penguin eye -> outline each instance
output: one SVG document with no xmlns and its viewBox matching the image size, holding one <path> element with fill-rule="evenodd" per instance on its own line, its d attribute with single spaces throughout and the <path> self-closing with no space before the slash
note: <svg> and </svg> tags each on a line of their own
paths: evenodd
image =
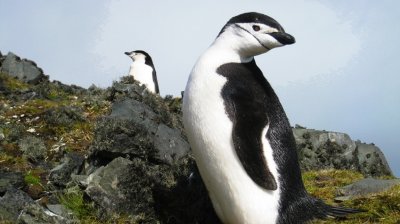
<svg viewBox="0 0 400 224">
<path fill-rule="evenodd" d="M 260 26 L 256 25 L 253 25 L 252 27 L 254 31 L 259 31 L 260 30 Z"/>
</svg>

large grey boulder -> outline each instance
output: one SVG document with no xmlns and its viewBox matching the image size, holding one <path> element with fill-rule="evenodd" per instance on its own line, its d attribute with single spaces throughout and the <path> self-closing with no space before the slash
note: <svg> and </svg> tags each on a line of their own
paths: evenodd
<svg viewBox="0 0 400 224">
<path fill-rule="evenodd" d="M 88 186 L 85 191 L 87 195 L 109 214 L 115 213 L 136 214 L 145 213 L 149 215 L 154 214 L 154 201 L 152 189 L 156 184 L 166 180 L 164 176 L 168 173 L 164 173 L 156 167 L 151 167 L 145 162 L 139 159 L 135 159 L 131 160 L 120 157 L 115 159 L 107 165 L 98 169 L 87 178 Z"/>
<path fill-rule="evenodd" d="M 185 141 L 180 130 L 168 126 L 160 122 L 162 118 L 156 113 L 150 107 L 143 103 L 133 99 L 126 98 L 121 101 L 115 102 L 112 106 L 112 111 L 110 115 L 99 120 L 96 125 L 95 138 L 91 147 L 92 153 L 91 158 L 98 161 L 100 159 L 111 161 L 111 160 L 120 156 L 135 158 L 134 157 L 171 164 L 175 162 L 184 156 L 189 152 L 190 148 L 189 144 Z"/>
<path fill-rule="evenodd" d="M 343 133 L 323 131 L 303 128 L 294 128 L 293 132 L 297 145 L 301 168 L 305 170 L 334 169 L 348 169 L 360 172 L 366 176 L 375 176 L 392 175 L 391 170 L 383 154 L 379 148 L 373 145 L 364 144 L 358 141 L 353 141 L 348 135 Z"/>
<path fill-rule="evenodd" d="M 47 78 L 44 74 L 42 69 L 38 67 L 37 66 L 34 62 L 26 59 L 22 59 L 10 51 L 1 64 L 0 72 L 2 72 L 26 82 L 34 84 L 36 84 L 43 80 Z"/>
<path fill-rule="evenodd" d="M 375 193 L 379 193 L 389 189 L 397 185 L 400 185 L 400 179 L 381 180 L 381 179 L 366 178 L 366 179 L 361 180 L 349 185 L 343 187 L 337 190 L 337 195 L 340 196 L 334 199 L 340 201 L 341 201 L 350 199 L 355 197 L 366 196 L 369 194 Z"/>
</svg>

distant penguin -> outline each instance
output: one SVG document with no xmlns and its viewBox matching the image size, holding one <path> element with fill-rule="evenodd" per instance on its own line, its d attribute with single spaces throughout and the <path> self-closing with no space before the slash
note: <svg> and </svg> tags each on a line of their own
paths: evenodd
<svg viewBox="0 0 400 224">
<path fill-rule="evenodd" d="M 193 68 L 186 87 L 183 102 L 183 123 L 201 175 L 209 193 L 214 209 L 222 222 L 231 224 L 304 223 L 316 218 L 325 218 L 329 216 L 344 216 L 349 213 L 357 212 L 359 210 L 333 207 L 311 196 L 306 191 L 301 176 L 295 140 L 287 117 L 276 94 L 256 64 L 254 57 L 267 52 L 274 48 L 295 43 L 295 38 L 285 32 L 281 25 L 272 18 L 259 13 L 252 12 L 235 16 L 228 21 L 210 47 L 202 54 Z"/>
<path fill-rule="evenodd" d="M 153 93 L 159 94 L 159 88 L 157 79 L 156 72 L 152 59 L 148 53 L 144 51 L 140 50 L 135 50 L 137 51 L 125 52 L 125 54 L 129 56 L 133 61 L 130 67 L 129 74 L 133 76 L 135 80 L 146 86 L 149 91 Z"/>
</svg>

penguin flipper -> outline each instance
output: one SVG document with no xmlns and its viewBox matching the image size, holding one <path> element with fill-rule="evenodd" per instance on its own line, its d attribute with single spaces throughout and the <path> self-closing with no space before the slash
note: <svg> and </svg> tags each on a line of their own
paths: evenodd
<svg viewBox="0 0 400 224">
<path fill-rule="evenodd" d="M 153 68 L 152 76 L 154 84 L 155 84 L 155 90 L 156 94 L 160 94 L 158 82 L 156 74 L 155 68 Z"/>
<path fill-rule="evenodd" d="M 267 136 L 263 136 L 263 132 L 268 124 L 268 120 L 266 94 L 264 88 L 260 83 L 267 82 L 253 59 L 253 61 L 244 64 L 240 63 L 230 63 L 222 65 L 217 69 L 217 73 L 227 78 L 227 81 L 221 91 L 221 95 L 224 101 L 225 111 L 229 118 L 233 122 L 232 138 L 235 151 L 242 166 L 251 179 L 258 185 L 267 190 L 277 190 L 277 181 L 271 171 L 264 154 L 263 139 Z"/>
</svg>

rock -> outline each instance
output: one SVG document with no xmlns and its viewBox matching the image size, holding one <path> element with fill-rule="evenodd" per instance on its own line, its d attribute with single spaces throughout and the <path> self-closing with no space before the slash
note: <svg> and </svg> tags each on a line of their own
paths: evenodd
<svg viewBox="0 0 400 224">
<path fill-rule="evenodd" d="M 87 119 L 83 116 L 83 112 L 81 108 L 72 106 L 62 106 L 60 107 L 54 108 L 47 110 L 44 114 L 44 118 L 47 123 L 51 125 L 58 126 L 67 127 L 65 128 L 70 128 L 77 122 L 82 122 L 86 120 Z"/>
<path fill-rule="evenodd" d="M 135 100 L 131 99 L 125 99 L 125 100 L 118 102 L 113 103 L 112 108 L 112 112 L 110 115 L 110 117 L 126 120 L 131 120 L 140 125 L 146 127 L 149 133 L 155 133 L 158 124 L 154 121 L 157 119 L 157 115 L 155 113 L 150 107 L 145 104 Z"/>
<path fill-rule="evenodd" d="M 158 159 L 162 160 L 170 164 L 172 164 L 184 156 L 188 154 L 190 147 L 188 143 L 181 137 L 181 134 L 179 130 L 169 128 L 169 127 L 163 124 L 160 124 L 155 135 L 154 142 L 154 146 L 158 153 Z"/>
<path fill-rule="evenodd" d="M 335 132 L 320 131 L 301 127 L 292 129 L 296 141 L 301 168 L 305 170 L 334 169 L 348 169 L 360 172 L 366 176 L 376 176 L 391 175 L 392 173 L 382 152 L 376 147 L 372 147 L 369 145 L 354 142 L 347 134 Z"/>
<path fill-rule="evenodd" d="M 72 153 L 68 153 L 63 159 L 63 162 L 59 165 L 51 170 L 49 176 L 49 181 L 53 184 L 57 186 L 66 186 L 66 185 L 71 179 L 71 175 L 74 174 L 78 174 L 82 166 L 84 160 L 83 156 L 77 153 L 73 152 L 70 152 Z"/>
<path fill-rule="evenodd" d="M 95 133 L 95 139 L 91 147 L 91 159 L 100 165 L 104 165 L 111 160 L 120 156 L 133 158 L 136 157 L 145 159 L 156 160 L 166 163 L 171 164 L 179 159 L 188 153 L 190 148 L 188 143 L 184 140 L 180 131 L 169 127 L 164 124 L 160 123 L 161 116 L 156 113 L 147 105 L 132 99 L 126 99 L 116 102 L 112 106 L 112 111 L 110 115 L 101 119 L 97 123 Z"/>
<path fill-rule="evenodd" d="M 43 73 L 43 70 L 40 68 L 32 61 L 24 59 L 22 60 L 17 56 L 11 52 L 10 51 L 4 60 L 1 65 L 0 72 L 6 73 L 7 74 L 13 77 L 15 77 L 21 80 L 29 83 L 36 84 L 43 80 L 47 78 Z"/>
<path fill-rule="evenodd" d="M 400 185 L 400 179 L 383 180 L 370 178 L 366 178 L 357 182 L 343 187 L 337 190 L 337 195 L 341 196 L 334 199 L 340 201 L 341 201 L 350 199 L 356 197 L 365 196 L 369 194 L 375 193 L 379 193 L 389 189 L 394 186 L 399 185 Z"/>
<path fill-rule="evenodd" d="M 163 179 L 164 174 L 155 168 L 151 167 L 144 162 L 138 159 L 129 160 L 120 157 L 115 159 L 106 166 L 101 168 L 89 176 L 88 181 L 88 186 L 85 191 L 87 195 L 109 214 L 116 213 L 138 214 L 143 213 L 150 215 L 154 214 L 154 201 L 152 188 L 155 184 Z"/>
<path fill-rule="evenodd" d="M 31 136 L 27 136 L 23 138 L 18 142 L 21 151 L 23 151 L 23 155 L 29 160 L 33 162 L 38 162 L 44 159 L 47 155 L 47 150 L 45 145 L 42 139 L 35 137 Z"/>
<path fill-rule="evenodd" d="M 71 210 L 67 209 L 64 205 L 58 204 L 49 204 L 45 206 L 47 207 L 47 209 L 51 212 L 59 216 L 70 219 L 71 220 L 76 220 L 76 218 Z"/>
<path fill-rule="evenodd" d="M 89 176 L 87 179 L 88 186 L 85 191 L 89 198 L 102 208 L 108 216 L 114 213 L 124 214 L 130 216 L 140 216 L 145 217 L 142 223 L 219 223 L 218 219 L 213 209 L 205 187 L 199 175 L 190 175 L 195 177 L 189 178 L 190 171 L 194 168 L 194 160 L 187 157 L 179 160 L 179 164 L 172 166 L 164 164 L 159 165 L 155 165 L 150 162 L 135 158 L 131 160 L 119 157 L 115 159 L 106 166 L 102 166 Z"/>
<path fill-rule="evenodd" d="M 35 203 L 26 206 L 22 211 L 18 217 L 17 222 L 17 223 L 26 224 L 40 224 L 44 223 L 61 224 L 68 224 L 77 223 L 77 220 L 72 220 L 65 218 L 46 209 Z"/>
<path fill-rule="evenodd" d="M 19 123 L 8 123 L 4 124 L 0 124 L 0 127 L 2 127 L 6 130 L 8 130 L 8 132 L 4 140 L 7 141 L 13 142 L 21 140 L 21 136 L 26 132 L 26 128 L 23 124 Z"/>
<path fill-rule="evenodd" d="M 357 157 L 362 170 L 366 173 L 370 174 L 371 176 L 392 175 L 394 175 L 393 174 L 384 155 L 380 149 L 376 146 L 372 144 L 367 144 L 359 142 L 361 141 L 356 141 L 356 144 L 358 153 Z"/>
<path fill-rule="evenodd" d="M 0 129 L 0 141 L 4 140 L 5 138 L 5 137 L 4 133 L 2 129 Z"/>
<path fill-rule="evenodd" d="M 106 165 L 115 158 L 122 156 L 124 157 L 137 158 L 141 158 L 145 160 L 155 159 L 156 152 L 152 144 L 152 139 L 148 132 L 148 127 L 135 123 L 133 120 L 125 120 L 109 117 L 105 117 L 98 120 L 96 125 L 94 141 L 90 147 L 91 153 L 88 161 L 98 166 Z"/>
<path fill-rule="evenodd" d="M 2 198 L 1 196 L 0 199 L 0 221 L 11 221 L 9 222 L 15 223 L 16 222 L 21 211 L 27 206 L 35 203 L 26 193 L 20 190 L 13 188 L 9 188 Z"/>
<path fill-rule="evenodd" d="M 111 88 L 110 89 L 110 93 L 108 98 L 110 101 L 114 101 L 119 98 L 122 94 L 122 98 L 128 97 L 132 99 L 136 99 L 141 98 L 145 93 L 146 95 L 146 87 L 144 86 L 140 86 L 136 81 L 132 80 L 127 80 L 127 82 L 122 81 L 120 82 L 114 82 Z"/>
<path fill-rule="evenodd" d="M 78 175 L 72 174 L 71 177 L 72 181 L 77 184 L 77 185 L 82 187 L 85 188 L 88 186 L 88 175 Z"/>
<path fill-rule="evenodd" d="M 7 190 L 7 189 L 11 187 L 17 189 L 22 189 L 25 185 L 24 178 L 22 174 L 23 173 L 17 172 L 6 171 L 0 170 L 0 195 L 4 194 Z"/>
</svg>

